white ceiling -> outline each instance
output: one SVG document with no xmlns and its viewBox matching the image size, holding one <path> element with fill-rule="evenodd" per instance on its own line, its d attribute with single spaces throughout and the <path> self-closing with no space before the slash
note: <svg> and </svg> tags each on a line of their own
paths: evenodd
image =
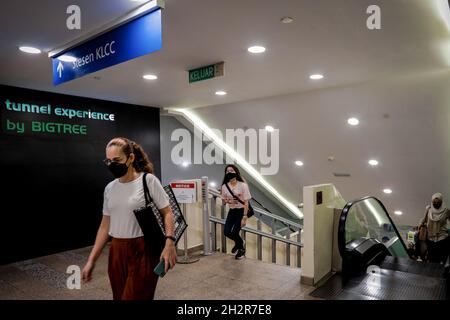
<svg viewBox="0 0 450 320">
<path fill-rule="evenodd" d="M 51 64 L 46 54 L 31 56 L 18 52 L 17 46 L 30 45 L 49 51 L 126 13 L 141 4 L 127 0 L 51 0 L 33 1 L 17 0 L 2 2 L 0 16 L 0 83 L 56 92 L 159 107 L 204 107 L 197 110 L 204 120 L 217 128 L 260 127 L 269 122 L 280 129 L 280 148 L 282 156 L 279 175 L 268 178 L 292 202 L 300 201 L 301 185 L 334 181 L 347 199 L 368 194 L 379 195 L 392 211 L 398 208 L 404 211 L 401 222 L 415 223 L 428 197 L 435 191 L 449 192 L 450 167 L 443 162 L 450 156 L 447 125 L 449 96 L 450 38 L 447 1 L 443 0 L 200 0 L 167 0 L 163 16 L 163 50 L 75 80 L 56 87 L 52 85 Z M 189 85 L 186 70 L 225 60 L 225 76 Z M 65 28 L 66 7 L 77 3 L 82 9 L 82 31 L 70 31 Z M 377 4 L 381 8 L 382 30 L 370 31 L 365 27 L 367 6 Z M 351 130 L 344 124 L 349 113 L 361 116 L 361 125 Z M 251 55 L 245 50 L 252 44 L 261 44 L 267 47 L 267 52 L 260 56 Z M 332 171 L 348 171 L 353 175 L 348 180 L 329 178 Z M 381 163 L 376 172 L 367 167 L 365 161 L 372 156 L 380 159 Z M 387 200 L 378 192 L 384 185 L 390 185 L 395 192 Z M 156 82 L 143 81 L 142 74 L 155 73 L 160 77 Z M 308 79 L 308 74 L 325 73 L 325 79 L 315 82 Z M 305 166 L 299 170 L 291 164 L 298 157 L 305 161 Z M 293 24 L 280 24 L 282 16 L 292 16 Z M 227 90 L 228 96 L 220 97 L 213 94 L 218 89 Z M 335 154 L 336 161 L 328 164 L 327 157 Z"/>
<path fill-rule="evenodd" d="M 293 203 L 301 203 L 303 186 L 325 183 L 333 183 L 347 201 L 371 195 L 379 198 L 391 213 L 400 209 L 404 214 L 393 218 L 403 224 L 417 224 L 434 192 L 443 192 L 450 203 L 450 107 L 450 74 L 448 70 L 443 70 L 392 78 L 358 85 L 320 90 L 197 109 L 196 114 L 211 126 L 223 130 L 229 128 L 264 128 L 267 124 L 279 129 L 280 167 L 278 174 L 263 177 Z M 361 122 L 357 127 L 348 126 L 347 119 L 351 117 L 357 117 Z M 369 159 L 376 159 L 380 162 L 376 168 L 368 165 Z M 333 176 L 334 172 L 352 174 L 349 178 Z M 385 188 L 391 188 L 394 192 L 388 196 L 381 191 Z M 294 160 L 304 161 L 304 167 L 296 167 Z M 328 156 L 334 156 L 335 161 L 328 161 Z"/>
<path fill-rule="evenodd" d="M 448 54 L 443 56 L 441 46 L 448 45 L 448 31 L 442 19 L 438 19 L 438 0 L 263 0 L 167 0 L 163 18 L 163 50 L 84 77 L 56 87 L 52 85 L 50 60 L 46 55 L 32 56 L 20 53 L 16 48 L 21 45 L 30 44 L 49 51 L 122 15 L 141 3 L 128 0 L 42 0 L 38 1 L 16 0 L 1 3 L 0 24 L 2 35 L 0 58 L 0 83 L 65 93 L 161 107 L 192 107 L 205 106 L 360 82 L 408 71 L 438 68 L 449 64 Z M 186 70 L 225 60 L 225 77 L 189 85 Z M 70 31 L 65 27 L 66 9 L 69 4 L 79 4 L 82 12 L 82 31 Z M 382 30 L 370 31 L 365 26 L 367 17 L 366 8 L 376 2 L 382 9 Z M 256 43 L 267 46 L 266 54 L 253 57 L 246 51 L 247 47 Z M 327 81 L 312 83 L 307 76 L 315 71 L 327 74 Z M 155 82 L 143 81 L 142 75 L 146 73 L 156 73 L 160 79 Z M 288 25 L 280 23 L 280 18 L 287 15 L 296 20 Z M 230 92 L 226 97 L 218 97 L 213 94 L 218 88 Z M 95 80 L 93 76 L 99 76 L 102 80 Z"/>
</svg>

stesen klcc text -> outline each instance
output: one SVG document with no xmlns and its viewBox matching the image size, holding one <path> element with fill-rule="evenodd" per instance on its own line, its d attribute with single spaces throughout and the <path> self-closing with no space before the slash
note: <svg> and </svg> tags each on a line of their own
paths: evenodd
<svg viewBox="0 0 450 320">
<path fill-rule="evenodd" d="M 111 55 L 115 54 L 117 52 L 113 49 L 113 45 L 115 45 L 115 41 L 110 41 L 112 42 L 107 43 L 103 46 L 101 46 L 95 49 L 95 56 L 93 52 L 85 55 L 85 56 L 75 59 L 77 60 L 73 62 L 73 69 L 79 68 L 83 66 L 91 63 L 97 60 L 100 60 Z"/>
</svg>

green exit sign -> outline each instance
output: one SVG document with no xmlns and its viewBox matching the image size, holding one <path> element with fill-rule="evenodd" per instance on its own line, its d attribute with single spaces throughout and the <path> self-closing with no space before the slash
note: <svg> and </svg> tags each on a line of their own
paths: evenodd
<svg viewBox="0 0 450 320">
<path fill-rule="evenodd" d="M 224 72 L 224 62 L 220 62 L 215 64 L 202 67 L 191 70 L 189 70 L 189 83 L 192 83 L 217 77 L 222 76 L 223 76 Z"/>
</svg>

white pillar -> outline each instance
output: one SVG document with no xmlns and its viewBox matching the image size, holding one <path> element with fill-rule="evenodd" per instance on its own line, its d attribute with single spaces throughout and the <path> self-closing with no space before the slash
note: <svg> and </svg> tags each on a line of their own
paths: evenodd
<svg viewBox="0 0 450 320">
<path fill-rule="evenodd" d="M 332 184 L 324 184 L 320 185 L 303 187 L 303 207 L 304 221 L 303 244 L 302 275 L 301 282 L 310 285 L 315 285 L 321 280 L 331 274 L 333 261 L 333 243 L 335 240 L 334 215 L 334 209 L 343 207 L 345 202 Z"/>
</svg>

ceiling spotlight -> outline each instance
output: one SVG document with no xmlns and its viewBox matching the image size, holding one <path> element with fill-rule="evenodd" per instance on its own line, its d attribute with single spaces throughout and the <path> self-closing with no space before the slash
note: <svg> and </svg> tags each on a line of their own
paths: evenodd
<svg viewBox="0 0 450 320">
<path fill-rule="evenodd" d="M 19 47 L 19 50 L 26 53 L 33 54 L 40 54 L 41 52 L 41 50 L 33 47 L 26 46 L 23 46 Z"/>
<path fill-rule="evenodd" d="M 266 48 L 262 46 L 252 46 L 248 48 L 248 50 L 250 53 L 259 54 L 257 53 L 262 53 L 266 51 Z"/>
<path fill-rule="evenodd" d="M 184 161 L 182 164 L 183 167 L 187 167 L 191 164 L 187 161 Z"/>
<path fill-rule="evenodd" d="M 392 192 L 392 190 L 388 188 L 387 188 L 382 191 L 386 194 L 391 194 Z"/>
<path fill-rule="evenodd" d="M 274 130 L 275 130 L 272 126 L 269 125 L 265 126 L 265 130 L 269 132 L 274 132 Z"/>
<path fill-rule="evenodd" d="M 353 126 L 355 126 L 359 124 L 359 120 L 356 118 L 349 118 L 347 122 L 349 122 L 347 123 Z"/>
<path fill-rule="evenodd" d="M 403 214 L 402 211 L 397 210 L 393 213 L 397 215 L 402 215 Z"/>
<path fill-rule="evenodd" d="M 376 166 L 380 163 L 376 160 L 372 159 L 371 161 L 370 159 L 368 163 L 372 166 Z"/>
<path fill-rule="evenodd" d="M 75 62 L 77 59 L 75 57 L 67 55 L 63 55 L 57 58 L 57 59 L 64 62 Z"/>
<path fill-rule="evenodd" d="M 303 162 L 298 160 L 299 161 L 295 161 L 295 164 L 298 166 L 302 166 L 305 164 Z"/>
<path fill-rule="evenodd" d="M 148 75 L 144 75 L 143 78 L 147 80 L 155 80 L 159 78 L 155 75 L 151 74 L 146 74 Z"/>
<path fill-rule="evenodd" d="M 209 186 L 212 187 L 216 187 L 216 183 L 212 181 L 212 182 L 209 183 Z"/>
<path fill-rule="evenodd" d="M 310 79 L 315 80 L 319 80 L 324 78 L 325 77 L 321 74 L 313 74 L 309 76 Z"/>
<path fill-rule="evenodd" d="M 215 94 L 221 96 L 223 96 L 227 94 L 227 92 L 225 91 L 216 91 Z"/>
</svg>

